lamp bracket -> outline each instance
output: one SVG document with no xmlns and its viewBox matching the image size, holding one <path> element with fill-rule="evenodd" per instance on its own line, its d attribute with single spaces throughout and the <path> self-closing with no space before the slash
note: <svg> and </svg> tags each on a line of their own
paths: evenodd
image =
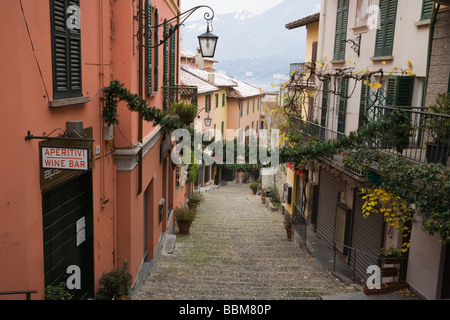
<svg viewBox="0 0 450 320">
<path fill-rule="evenodd" d="M 353 49 L 356 54 L 357 52 L 358 57 L 360 57 L 360 53 L 361 37 L 362 37 L 360 33 L 355 39 L 347 39 L 346 42 L 350 44 L 352 49 Z"/>
<path fill-rule="evenodd" d="M 32 135 L 30 130 L 28 131 L 26 137 L 25 135 L 25 140 L 30 140 L 34 139 L 43 140 L 59 140 L 66 141 L 87 142 L 93 142 L 96 140 L 92 139 L 88 139 L 85 135 L 81 135 L 77 132 L 73 130 L 72 131 L 72 132 L 61 130 L 63 129 L 57 128 L 48 134 L 45 132 L 42 133 L 42 136 L 36 136 Z M 56 131 L 60 131 L 62 133 L 60 133 L 56 136 L 52 136 Z M 71 136 L 75 134 L 76 136 L 74 137 Z"/>
<path fill-rule="evenodd" d="M 163 33 L 163 39 L 159 41 L 159 43 L 153 46 L 148 47 L 141 43 L 139 43 L 138 48 L 141 47 L 151 49 L 158 47 L 164 43 L 170 38 L 173 33 L 175 33 L 194 12 L 201 8 L 208 8 L 211 12 L 207 11 L 204 15 L 204 19 L 205 19 L 207 23 L 207 27 L 208 31 L 212 31 L 210 29 L 210 25 L 212 29 L 212 21 L 214 17 L 214 13 L 213 9 L 209 6 L 205 5 L 199 5 L 188 10 L 168 20 L 165 20 L 162 24 L 152 26 L 148 26 L 149 30 L 156 29 L 162 27 L 167 24 L 175 20 L 179 21 L 174 27 L 173 29 L 169 29 L 169 31 Z M 146 13 L 144 9 L 137 5 L 138 11 L 134 18 L 137 21 L 142 21 L 145 17 Z M 152 36 L 145 33 L 145 25 L 142 25 L 135 35 L 138 39 L 141 39 L 141 34 L 145 37 Z"/>
</svg>

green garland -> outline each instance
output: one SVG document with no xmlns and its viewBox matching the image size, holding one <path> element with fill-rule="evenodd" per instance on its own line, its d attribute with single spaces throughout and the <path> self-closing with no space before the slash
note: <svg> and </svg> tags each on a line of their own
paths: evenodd
<svg viewBox="0 0 450 320">
<path fill-rule="evenodd" d="M 104 95 L 101 99 L 104 103 L 104 107 L 102 112 L 102 116 L 105 122 L 109 126 L 115 124 L 119 124 L 117 109 L 119 101 L 125 101 L 130 111 L 138 112 L 145 121 L 153 122 L 153 126 L 161 125 L 164 131 L 169 132 L 179 128 L 185 127 L 184 123 L 178 118 L 155 107 L 149 107 L 148 101 L 136 94 L 133 94 L 125 88 L 123 84 L 116 80 L 110 82 L 110 86 L 103 88 Z"/>
</svg>

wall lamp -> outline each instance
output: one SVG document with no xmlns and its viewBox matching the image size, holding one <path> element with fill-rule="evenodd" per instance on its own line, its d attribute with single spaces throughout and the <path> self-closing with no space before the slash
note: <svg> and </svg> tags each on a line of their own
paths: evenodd
<svg viewBox="0 0 450 320">
<path fill-rule="evenodd" d="M 166 25 L 175 20 L 181 19 L 179 23 L 172 28 L 171 28 L 166 32 L 163 33 L 163 39 L 159 41 L 160 42 L 153 46 L 143 46 L 149 49 L 158 47 L 167 41 L 192 14 L 196 11 L 201 8 L 207 8 L 212 12 L 207 12 L 203 15 L 207 23 L 207 31 L 204 33 L 198 36 L 199 43 L 202 57 L 206 58 L 210 58 L 214 57 L 216 47 L 217 43 L 218 37 L 212 33 L 212 21 L 214 17 L 214 12 L 212 8 L 206 5 L 201 5 L 192 8 L 158 25 L 152 26 L 147 26 L 148 30 L 157 29 Z M 151 36 L 144 33 L 144 37 Z M 144 14 L 148 12 L 148 10 L 144 10 Z M 137 15 L 134 19 L 138 19 Z M 142 15 L 143 10 L 140 10 Z"/>
</svg>

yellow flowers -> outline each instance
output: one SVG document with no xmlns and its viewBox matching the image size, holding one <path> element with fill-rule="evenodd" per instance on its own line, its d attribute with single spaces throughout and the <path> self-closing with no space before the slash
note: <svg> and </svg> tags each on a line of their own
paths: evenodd
<svg viewBox="0 0 450 320">
<path fill-rule="evenodd" d="M 368 85 L 370 87 L 374 89 L 378 89 L 382 88 L 382 87 L 381 83 L 376 83 L 378 82 L 374 83 L 370 82 L 370 83 L 366 80 L 364 80 L 363 83 L 364 85 Z"/>
<path fill-rule="evenodd" d="M 375 188 L 371 190 L 362 188 L 361 193 L 365 194 L 362 198 L 365 202 L 362 207 L 363 211 L 363 215 L 366 219 L 371 214 L 382 214 L 385 218 L 386 222 L 392 227 L 399 230 L 404 238 L 409 235 L 410 231 L 406 224 L 413 219 L 413 211 L 407 201 L 381 188 Z M 406 252 L 409 247 L 409 243 L 404 242 L 401 251 Z"/>
</svg>

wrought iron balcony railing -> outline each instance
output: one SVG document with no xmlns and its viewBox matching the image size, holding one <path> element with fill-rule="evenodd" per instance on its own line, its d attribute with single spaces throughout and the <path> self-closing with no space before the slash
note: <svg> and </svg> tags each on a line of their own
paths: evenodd
<svg viewBox="0 0 450 320">
<path fill-rule="evenodd" d="M 166 86 L 162 87 L 163 91 L 163 104 L 164 110 L 167 110 L 171 103 L 181 101 L 188 103 L 197 104 L 198 102 L 198 88 L 195 86 L 174 85 L 170 86 Z"/>
<path fill-rule="evenodd" d="M 442 163 L 446 168 L 450 168 L 450 115 L 440 114 L 429 112 L 424 108 L 410 107 L 375 106 L 368 109 L 366 113 L 366 122 L 379 120 L 391 111 L 400 108 L 404 109 L 408 114 L 411 120 L 412 132 L 406 147 L 399 153 L 387 135 L 369 143 L 371 147 L 378 149 L 384 152 L 404 157 L 409 160 L 416 163 Z M 324 142 L 337 139 L 344 134 L 322 126 L 317 123 L 298 119 L 298 129 L 305 135 L 314 140 Z M 340 156 L 333 156 L 332 160 L 339 162 Z M 356 169 L 345 168 L 358 174 L 360 170 Z"/>
</svg>

